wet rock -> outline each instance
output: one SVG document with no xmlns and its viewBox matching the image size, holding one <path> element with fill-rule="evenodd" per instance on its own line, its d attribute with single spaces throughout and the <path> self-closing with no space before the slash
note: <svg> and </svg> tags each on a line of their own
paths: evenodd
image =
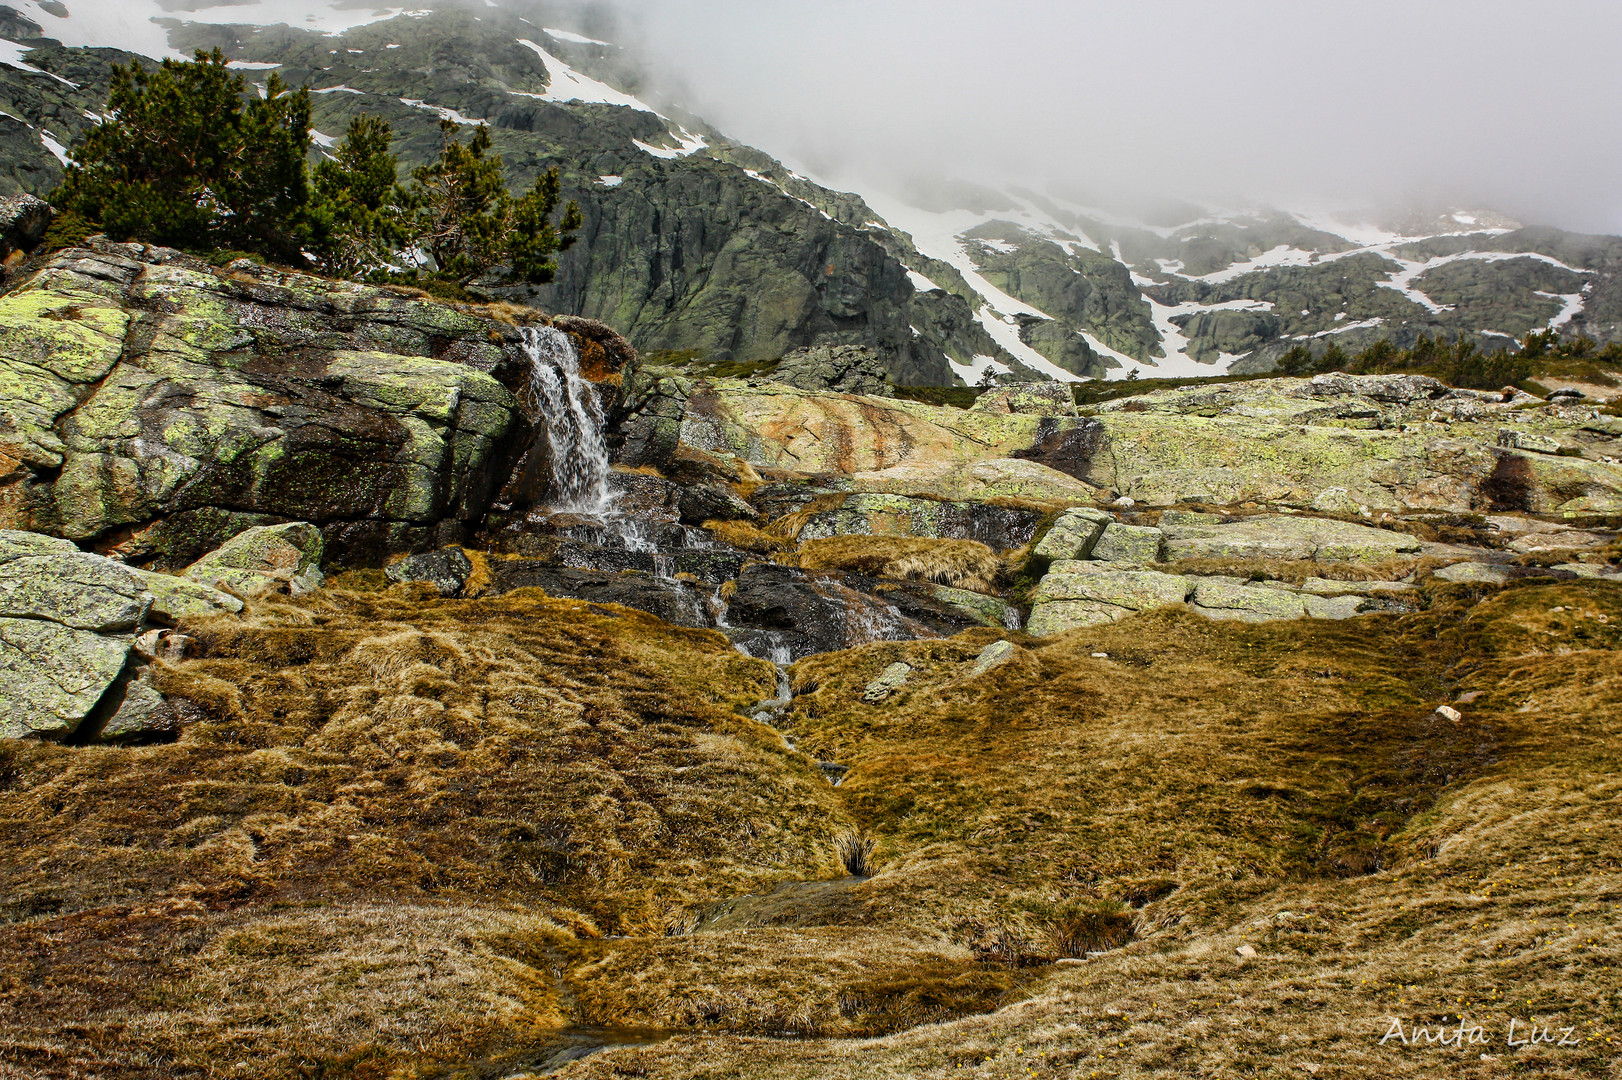
<svg viewBox="0 0 1622 1080">
<path fill-rule="evenodd" d="M 626 385 L 626 408 L 610 431 L 610 445 L 613 463 L 626 466 L 663 465 L 675 455 L 679 444 L 690 384 L 688 380 L 671 377 L 659 377 L 644 373 Z"/>
<path fill-rule="evenodd" d="M 323 579 L 320 564 L 324 548 L 321 531 L 307 521 L 281 525 L 250 528 L 238 534 L 187 568 L 183 574 L 191 580 L 215 588 L 227 588 L 247 597 L 259 597 L 284 589 L 296 595 L 318 588 Z"/>
<path fill-rule="evenodd" d="M 887 586 L 881 597 L 869 594 L 858 585 L 877 590 L 880 583 L 854 575 L 815 573 L 760 562 L 743 568 L 725 614 L 730 625 L 772 635 L 772 641 L 783 646 L 792 659 L 878 641 L 934 637 L 940 634 L 917 616 L 948 615 L 939 604 L 907 582 Z M 960 617 L 949 620 L 953 633 L 971 621 Z"/>
<path fill-rule="evenodd" d="M 679 485 L 663 477 L 615 470 L 609 474 L 609 486 L 617 513 L 640 521 L 673 524 L 681 519 L 682 490 Z"/>
<path fill-rule="evenodd" d="M 1563 445 L 1557 440 L 1549 436 L 1523 430 L 1507 429 L 1499 432 L 1497 438 L 1497 445 L 1505 448 L 1547 454 L 1559 454 Z"/>
<path fill-rule="evenodd" d="M 881 674 L 867 685 L 862 694 L 862 700 L 870 704 L 875 704 L 883 701 L 905 685 L 913 671 L 912 666 L 903 662 L 896 662 L 887 666 Z"/>
<path fill-rule="evenodd" d="M 452 547 L 436 552 L 408 557 L 388 566 L 384 571 L 388 579 L 396 583 L 417 582 L 431 584 L 444 598 L 460 595 L 474 568 L 462 548 Z"/>
<path fill-rule="evenodd" d="M 1091 553 L 1091 558 L 1098 561 L 1141 566 L 1160 561 L 1163 541 L 1163 531 L 1157 528 L 1126 525 L 1112 522 L 1105 527 Z"/>
<path fill-rule="evenodd" d="M 697 525 L 710 520 L 730 521 L 755 519 L 758 515 L 752 506 L 727 488 L 712 484 L 702 484 L 682 489 L 679 498 L 680 519 L 684 524 Z"/>
<path fill-rule="evenodd" d="M 1070 384 L 1057 382 L 1041 382 L 1020 384 L 989 391 L 979 396 L 972 406 L 973 410 L 998 414 L 1033 414 L 1041 416 L 1076 416 L 1077 412 Z"/>
<path fill-rule="evenodd" d="M 1108 526 L 1115 524 L 1115 517 L 1106 511 L 1088 507 L 1077 507 L 1063 512 L 1032 551 L 1032 565 L 1039 572 L 1044 572 L 1055 561 L 1087 558 L 1091 556 L 1095 545 Z"/>
<path fill-rule="evenodd" d="M 1365 562 L 1378 562 L 1420 552 L 1421 541 L 1409 535 L 1331 519 L 1286 515 L 1259 515 L 1220 525 L 1174 525 L 1165 527 L 1165 556 L 1168 561 L 1187 558 L 1241 558 Z"/>
<path fill-rule="evenodd" d="M 695 627 L 712 626 L 712 618 L 700 595 L 693 587 L 682 582 L 639 572 L 614 572 L 563 568 L 528 559 L 491 559 L 489 566 L 491 581 L 477 594 L 481 596 L 501 595 L 520 588 L 539 588 L 549 596 L 622 606 L 646 612 L 674 624 Z"/>
<path fill-rule="evenodd" d="M 769 380 L 807 391 L 828 391 L 879 397 L 893 397 L 894 390 L 887 380 L 887 367 L 885 361 L 874 349 L 855 345 L 820 345 L 795 350 L 783 356 Z"/>
</svg>

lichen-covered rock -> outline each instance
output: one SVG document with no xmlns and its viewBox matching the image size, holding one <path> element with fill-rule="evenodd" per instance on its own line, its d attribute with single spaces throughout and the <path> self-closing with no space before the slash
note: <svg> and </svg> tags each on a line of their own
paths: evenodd
<svg viewBox="0 0 1622 1080">
<path fill-rule="evenodd" d="M 873 705 L 887 699 L 907 682 L 914 669 L 906 662 L 896 662 L 887 666 L 879 676 L 867 684 L 861 696 L 863 701 Z"/>
<path fill-rule="evenodd" d="M 1301 595 L 1289 590 L 1235 584 L 1211 580 L 1201 580 L 1196 583 L 1192 595 L 1192 602 L 1197 612 L 1210 618 L 1252 622 L 1302 618 L 1305 614 L 1305 602 Z"/>
<path fill-rule="evenodd" d="M 947 501 L 881 493 L 857 493 L 846 497 L 838 507 L 811 515 L 797 536 L 802 541 L 845 535 L 897 536 L 942 539 L 966 539 L 979 541 L 1000 552 L 1019 547 L 1030 540 L 1043 515 L 1038 512 L 971 501 Z"/>
<path fill-rule="evenodd" d="M 1018 647 L 1005 640 L 987 645 L 977 656 L 964 678 L 971 679 L 985 674 L 1012 661 L 1018 653 Z"/>
<path fill-rule="evenodd" d="M 1433 576 L 1441 580 L 1454 583 L 1503 584 L 1511 580 L 1512 572 L 1508 567 L 1478 562 L 1460 562 L 1436 570 Z"/>
<path fill-rule="evenodd" d="M 1108 526 L 1115 524 L 1115 517 L 1106 511 L 1090 507 L 1074 507 L 1062 513 L 1032 551 L 1033 568 L 1043 573 L 1054 561 L 1081 559 L 1090 557 L 1098 540 Z"/>
<path fill-rule="evenodd" d="M 123 671 L 130 649 L 130 637 L 105 635 L 38 618 L 0 618 L 0 738 L 22 738 L 34 736 L 60 736 L 72 733 L 89 715 Z"/>
<path fill-rule="evenodd" d="M 1019 611 L 1009 603 L 997 597 L 944 585 L 926 584 L 926 588 L 932 597 L 952 610 L 959 612 L 981 625 L 1005 629 L 1018 629 L 1020 624 Z"/>
<path fill-rule="evenodd" d="M 275 526 L 261 526 L 247 529 L 188 567 L 184 573 L 190 580 L 215 588 L 225 588 L 249 597 L 257 597 L 285 589 L 296 595 L 318 587 L 323 579 L 320 567 L 325 542 L 319 529 L 305 521 Z"/>
<path fill-rule="evenodd" d="M 99 634 L 133 631 L 143 620 L 154 601 L 139 577 L 128 568 L 98 555 L 78 551 L 71 543 L 0 529 L 0 618 L 48 620 L 69 628 Z"/>
<path fill-rule="evenodd" d="M 1528 431 L 1512 429 L 1505 429 L 1498 433 L 1497 444 L 1501 447 L 1545 454 L 1560 454 L 1563 444 L 1550 436 Z"/>
<path fill-rule="evenodd" d="M 478 313 L 391 290 L 241 264 L 223 270 L 165 249 L 100 243 L 60 253 L 0 301 L 0 523 L 68 537 L 162 567 L 183 566 L 246 527 L 303 519 L 321 527 L 336 558 L 378 562 L 388 553 L 458 540 L 478 525 L 531 436 L 531 423 L 508 386 L 520 386 L 530 368 L 518 328 Z M 626 351 L 603 346 L 595 324 L 579 326 L 578 345 L 604 375 L 612 406 Z"/>
<path fill-rule="evenodd" d="M 859 345 L 818 345 L 792 351 L 781 358 L 775 371 L 769 376 L 770 380 L 805 390 L 838 392 L 880 397 L 893 397 L 894 390 L 887 380 L 887 370 L 884 358 L 875 350 Z"/>
<path fill-rule="evenodd" d="M 1069 383 L 1055 382 L 1020 383 L 1019 384 L 988 391 L 977 398 L 971 408 L 976 411 L 1003 414 L 1021 413 L 1042 416 L 1076 416 L 1077 411 Z"/>
<path fill-rule="evenodd" d="M 1129 565 L 1145 565 L 1158 562 L 1161 557 L 1163 534 L 1159 528 L 1127 525 L 1113 521 L 1105 527 L 1090 554 L 1091 558 L 1098 561 Z"/>
<path fill-rule="evenodd" d="M 882 491 L 900 494 L 929 495 L 945 499 L 967 501 L 1012 500 L 1037 503 L 1091 502 L 1096 495 L 1095 489 L 1065 473 L 1034 461 L 1009 458 L 995 458 L 966 463 L 935 461 L 915 461 L 878 471 L 855 473 L 849 480 L 858 491 Z"/>
<path fill-rule="evenodd" d="M 243 605 L 240 599 L 209 586 L 179 576 L 130 567 L 142 586 L 154 598 L 148 615 L 148 619 L 172 625 L 182 619 L 219 614 L 235 614 L 242 611 Z"/>
<path fill-rule="evenodd" d="M 1170 525 L 1165 527 L 1165 557 L 1170 561 L 1186 558 L 1241 558 L 1365 562 L 1377 562 L 1419 552 L 1422 542 L 1413 536 L 1332 519 L 1287 515 L 1258 515 L 1221 525 Z"/>
</svg>

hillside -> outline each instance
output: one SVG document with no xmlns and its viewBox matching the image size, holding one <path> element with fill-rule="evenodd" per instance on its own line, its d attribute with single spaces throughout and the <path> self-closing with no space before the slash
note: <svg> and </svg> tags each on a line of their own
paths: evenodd
<svg viewBox="0 0 1622 1080">
<path fill-rule="evenodd" d="M 1174 207 L 1146 222 L 1055 191 L 991 190 L 947 182 L 901 197 L 832 191 L 678 109 L 637 98 L 638 64 L 620 46 L 571 30 L 539 26 L 500 9 L 362 13 L 333 8 L 311 29 L 272 25 L 279 9 L 249 4 L 158 12 L 137 33 L 141 5 L 129 8 L 130 32 L 112 36 L 76 17 L 21 0 L 1 24 L 10 60 L 0 56 L 0 181 L 7 190 L 46 194 L 59 180 L 61 155 L 104 106 L 108 64 L 131 59 L 126 51 L 56 45 L 138 44 L 148 55 L 219 46 L 246 72 L 270 71 L 315 90 L 318 143 L 339 136 L 357 110 L 386 116 L 400 137 L 403 167 L 419 163 L 437 151 L 439 117 L 489 122 L 515 185 L 556 163 L 587 216 L 582 241 L 552 286 L 515 299 L 608 322 L 644 351 L 675 351 L 708 363 L 768 361 L 807 344 L 861 344 L 877 349 L 897 384 L 975 384 L 989 367 L 1018 379 L 1200 375 L 1265 371 L 1293 344 L 1356 351 L 1382 338 L 1406 348 L 1424 334 L 1500 349 L 1541 327 L 1605 342 L 1622 340 L 1616 272 L 1622 240 L 1530 227 L 1482 210 L 1450 210 L 1368 223 L 1300 212 Z"/>
</svg>

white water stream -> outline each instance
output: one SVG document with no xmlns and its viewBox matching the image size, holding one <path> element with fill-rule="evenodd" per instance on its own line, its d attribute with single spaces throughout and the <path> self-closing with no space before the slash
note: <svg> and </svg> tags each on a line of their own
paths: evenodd
<svg viewBox="0 0 1622 1080">
<path fill-rule="evenodd" d="M 553 510 L 602 518 L 613 515 L 613 497 L 608 481 L 610 460 L 602 431 L 604 416 L 595 388 L 580 375 L 577 351 L 568 335 L 552 327 L 525 327 L 522 331 L 525 351 L 531 362 L 526 405 L 545 427 L 550 449 Z"/>
</svg>

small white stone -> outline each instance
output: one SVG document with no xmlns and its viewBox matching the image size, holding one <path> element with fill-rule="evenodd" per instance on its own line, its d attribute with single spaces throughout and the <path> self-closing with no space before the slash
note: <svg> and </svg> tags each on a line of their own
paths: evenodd
<svg viewBox="0 0 1622 1080">
<path fill-rule="evenodd" d="M 1091 654 L 1091 658 L 1107 659 L 1110 654 L 1103 652 L 1095 652 Z"/>
<path fill-rule="evenodd" d="M 1462 721 L 1462 713 L 1448 705 L 1441 705 L 1436 708 L 1435 713 L 1439 716 L 1455 723 Z"/>
<path fill-rule="evenodd" d="M 1256 957 L 1258 953 L 1250 944 L 1245 944 L 1238 947 L 1235 951 L 1239 957 L 1248 959 Z"/>
</svg>

